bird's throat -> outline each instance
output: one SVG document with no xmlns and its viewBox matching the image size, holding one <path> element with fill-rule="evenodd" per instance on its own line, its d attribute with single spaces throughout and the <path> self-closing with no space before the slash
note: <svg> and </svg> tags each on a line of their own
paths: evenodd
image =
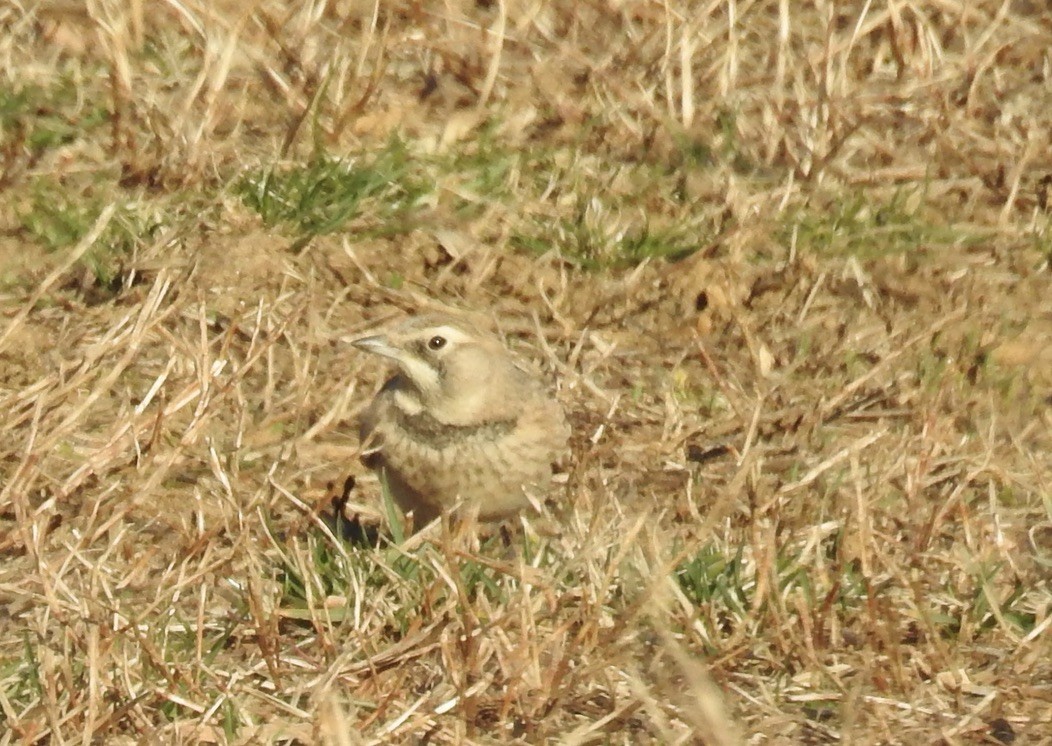
<svg viewBox="0 0 1052 746">
<path fill-rule="evenodd" d="M 417 415 L 423 411 L 424 407 L 419 397 L 418 393 L 410 389 L 395 389 L 393 397 L 394 406 L 400 414 L 407 416 L 413 416 Z"/>
</svg>

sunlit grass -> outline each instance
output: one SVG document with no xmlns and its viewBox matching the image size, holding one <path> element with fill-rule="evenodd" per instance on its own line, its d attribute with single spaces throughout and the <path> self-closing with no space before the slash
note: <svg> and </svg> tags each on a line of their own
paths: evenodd
<svg viewBox="0 0 1052 746">
<path fill-rule="evenodd" d="M 1047 413 L 1049 211 L 1041 138 L 1052 112 L 1040 25 L 1017 3 L 813 6 L 769 1 L 702 8 L 683 3 L 398 5 L 370 8 L 264 1 L 247 9 L 187 0 L 176 7 L 17 5 L 0 10 L 0 639 L 0 742 L 272 743 L 506 743 L 989 742 L 1041 738 L 1048 722 L 1045 687 L 1052 524 Z M 417 534 L 361 460 L 354 421 L 384 374 L 345 341 L 386 318 L 432 309 L 436 302 L 480 311 L 554 389 L 573 421 L 573 444 L 542 512 L 498 528 L 448 520 Z"/>
</svg>

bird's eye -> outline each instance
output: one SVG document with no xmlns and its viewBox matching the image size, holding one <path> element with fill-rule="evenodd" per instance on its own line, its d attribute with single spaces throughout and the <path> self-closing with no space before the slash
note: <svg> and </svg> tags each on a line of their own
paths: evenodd
<svg viewBox="0 0 1052 746">
<path fill-rule="evenodd" d="M 444 337 L 437 335 L 431 338 L 428 342 L 428 348 L 432 350 L 438 350 L 442 348 L 446 345 L 447 341 Z"/>
</svg>

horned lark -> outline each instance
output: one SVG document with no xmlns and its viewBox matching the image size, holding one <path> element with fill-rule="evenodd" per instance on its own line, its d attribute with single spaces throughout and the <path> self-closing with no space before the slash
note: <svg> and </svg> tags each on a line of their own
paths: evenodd
<svg viewBox="0 0 1052 746">
<path fill-rule="evenodd" d="M 392 359 L 398 368 L 363 414 L 360 427 L 365 462 L 384 477 L 394 499 L 404 511 L 413 513 L 415 528 L 421 528 L 443 512 L 457 506 L 476 511 L 481 520 L 498 520 L 531 505 L 526 490 L 544 490 L 552 477 L 551 464 L 565 453 L 570 430 L 560 406 L 551 398 L 538 378 L 512 356 L 497 337 L 451 315 L 427 315 L 411 318 L 384 331 L 352 341 L 357 348 Z"/>
</svg>

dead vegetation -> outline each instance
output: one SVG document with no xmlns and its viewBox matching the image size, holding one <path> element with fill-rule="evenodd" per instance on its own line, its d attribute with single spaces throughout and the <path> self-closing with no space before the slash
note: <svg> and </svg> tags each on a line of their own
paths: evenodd
<svg viewBox="0 0 1052 746">
<path fill-rule="evenodd" d="M 130 742 L 263 743 L 832 743 L 1047 743 L 1052 729 L 1052 323 L 1048 189 L 1052 183 L 1052 16 L 1042 2 L 511 3 L 123 3 L 95 0 L 86 4 L 20 2 L 0 11 L 0 527 L 0 743 Z M 382 372 L 342 341 L 380 318 L 438 301 L 489 313 L 515 348 L 545 365 L 575 423 L 573 462 L 548 514 L 507 546 L 466 533 L 374 549 L 339 541 L 325 513 L 347 475 L 358 477 L 345 513 L 382 521 L 379 487 L 358 464 L 353 419 Z"/>
</svg>

